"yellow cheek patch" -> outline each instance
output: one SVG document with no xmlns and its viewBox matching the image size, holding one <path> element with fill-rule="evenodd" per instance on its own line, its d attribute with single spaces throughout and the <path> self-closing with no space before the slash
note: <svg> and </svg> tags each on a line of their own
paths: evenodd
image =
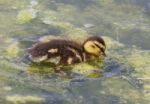
<svg viewBox="0 0 150 104">
<path fill-rule="evenodd" d="M 49 49 L 48 52 L 53 54 L 58 52 L 58 49 L 56 48 L 54 49 Z"/>
<path fill-rule="evenodd" d="M 93 49 L 91 46 L 95 44 L 91 41 L 89 41 L 85 43 L 84 48 L 87 52 L 91 52 Z"/>
<path fill-rule="evenodd" d="M 100 50 L 94 43 L 93 41 L 87 41 L 89 42 L 85 43 L 84 48 L 87 52 L 97 55 L 98 55 L 98 54 Z M 94 46 L 96 47 L 91 47 Z"/>
<path fill-rule="evenodd" d="M 87 41 L 84 45 L 84 47 L 85 51 L 94 55 L 99 56 L 102 54 L 103 54 L 103 51 L 102 53 L 101 48 L 105 50 L 106 49 L 105 45 L 104 45 L 101 43 L 97 41 Z"/>
</svg>

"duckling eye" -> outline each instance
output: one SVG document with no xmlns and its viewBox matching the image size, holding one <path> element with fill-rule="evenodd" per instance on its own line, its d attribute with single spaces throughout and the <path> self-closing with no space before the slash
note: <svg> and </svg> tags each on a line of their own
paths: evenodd
<svg viewBox="0 0 150 104">
<path fill-rule="evenodd" d="M 104 53 L 105 50 L 102 48 L 99 49 Z"/>
<path fill-rule="evenodd" d="M 92 48 L 97 48 L 93 45 L 91 45 Z"/>
</svg>

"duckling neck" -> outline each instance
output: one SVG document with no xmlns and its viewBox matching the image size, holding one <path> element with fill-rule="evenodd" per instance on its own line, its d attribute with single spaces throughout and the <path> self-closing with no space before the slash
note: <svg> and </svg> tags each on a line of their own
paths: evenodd
<svg viewBox="0 0 150 104">
<path fill-rule="evenodd" d="M 90 60 L 94 58 L 94 56 L 86 51 L 84 47 L 82 47 L 83 53 L 83 57 L 84 61 L 86 61 Z M 84 45 L 83 44 L 83 46 L 84 46 Z"/>
<path fill-rule="evenodd" d="M 90 60 L 94 58 L 94 56 L 86 52 L 83 53 L 84 61 L 86 61 Z"/>
</svg>

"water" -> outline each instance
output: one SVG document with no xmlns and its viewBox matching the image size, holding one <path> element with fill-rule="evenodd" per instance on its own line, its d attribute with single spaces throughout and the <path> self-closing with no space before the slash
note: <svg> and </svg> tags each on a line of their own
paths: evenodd
<svg viewBox="0 0 150 104">
<path fill-rule="evenodd" d="M 0 102 L 2 104 L 149 104 L 150 100 L 150 76 L 149 72 L 150 64 L 150 23 L 150 1 L 148 0 L 20 0 L 0 0 L 0 60 Z M 44 36 L 49 37 L 64 37 L 78 39 L 81 41 L 90 35 L 94 35 L 103 36 L 107 45 L 107 57 L 104 62 L 98 61 L 70 66 L 64 66 L 68 69 L 73 69 L 68 72 L 71 77 L 62 76 L 54 73 L 53 68 L 49 65 L 34 64 L 29 61 L 26 56 L 27 54 L 26 50 L 33 44 L 38 41 L 39 38 Z M 96 75 L 92 73 L 91 69 L 97 70 Z"/>
</svg>

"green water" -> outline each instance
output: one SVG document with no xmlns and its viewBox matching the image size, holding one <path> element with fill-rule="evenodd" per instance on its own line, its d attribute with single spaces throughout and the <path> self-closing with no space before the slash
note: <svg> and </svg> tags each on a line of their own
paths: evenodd
<svg viewBox="0 0 150 104">
<path fill-rule="evenodd" d="M 150 4 L 149 0 L 0 0 L 0 67 L 0 104 L 149 104 L 150 102 L 150 49 Z M 27 58 L 27 48 L 31 47 L 39 38 L 44 36 L 49 37 L 49 36 L 56 37 L 64 37 L 78 39 L 81 41 L 90 35 L 96 35 L 104 37 L 107 47 L 107 56 L 104 62 L 96 60 L 92 62 L 79 64 L 80 65 L 64 66 L 69 72 L 69 77 L 59 75 L 55 73 L 50 65 L 36 64 L 31 63 Z M 92 73 L 92 70 L 97 70 L 96 75 Z"/>
</svg>

